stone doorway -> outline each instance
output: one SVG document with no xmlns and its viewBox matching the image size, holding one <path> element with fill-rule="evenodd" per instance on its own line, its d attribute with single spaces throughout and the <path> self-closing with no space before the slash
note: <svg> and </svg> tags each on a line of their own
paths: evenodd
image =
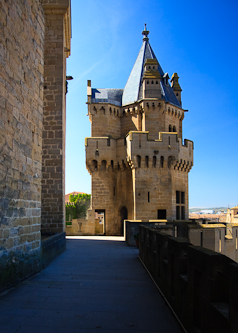
<svg viewBox="0 0 238 333">
<path fill-rule="evenodd" d="M 96 209 L 95 212 L 95 234 L 99 234 L 100 235 L 105 234 L 105 210 L 101 209 Z"/>
<path fill-rule="evenodd" d="M 128 212 L 126 207 L 124 205 L 122 208 L 121 206 L 120 213 L 120 228 L 119 232 L 121 236 L 122 235 L 123 237 L 124 233 L 124 220 L 128 218 Z"/>
</svg>

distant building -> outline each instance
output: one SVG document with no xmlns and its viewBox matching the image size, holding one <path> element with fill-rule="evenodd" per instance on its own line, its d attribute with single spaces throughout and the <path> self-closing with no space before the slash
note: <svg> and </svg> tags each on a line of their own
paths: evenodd
<svg viewBox="0 0 238 333">
<path fill-rule="evenodd" d="M 236 223 L 238 223 L 238 204 L 237 206 L 230 209 L 228 208 L 227 212 L 226 217 L 227 222 Z"/>
<path fill-rule="evenodd" d="M 202 210 L 201 209 L 200 214 L 214 214 L 214 210 Z"/>
</svg>

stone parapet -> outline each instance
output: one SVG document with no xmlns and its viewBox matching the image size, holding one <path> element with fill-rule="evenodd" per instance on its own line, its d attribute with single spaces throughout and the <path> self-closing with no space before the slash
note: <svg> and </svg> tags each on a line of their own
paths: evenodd
<svg viewBox="0 0 238 333">
<path fill-rule="evenodd" d="M 237 301 L 238 297 L 237 281 L 238 265 L 224 255 L 196 246 L 191 245 L 188 240 L 181 238 L 175 238 L 156 230 L 144 226 L 140 226 L 139 241 L 139 256 L 146 268 L 185 328 L 188 332 L 215 333 L 222 333 L 227 332 L 234 333 L 238 331 L 238 316 L 237 318 L 238 305 Z"/>
<path fill-rule="evenodd" d="M 126 138 L 127 144 L 127 159 L 132 168 L 136 168 L 139 167 L 138 164 L 141 158 L 144 162 L 147 157 L 149 165 L 146 165 L 146 163 L 140 163 L 140 167 L 153 167 L 154 160 L 156 160 L 156 167 L 167 167 L 176 170 L 184 171 L 188 172 L 191 170 L 193 163 L 193 142 L 189 140 L 185 140 L 184 145 L 182 143 L 180 138 L 178 138 L 177 133 L 167 132 L 161 132 L 157 135 L 159 136 L 158 140 L 148 140 L 148 131 L 132 131 L 128 133 Z M 139 155 L 140 159 L 137 159 Z"/>
</svg>

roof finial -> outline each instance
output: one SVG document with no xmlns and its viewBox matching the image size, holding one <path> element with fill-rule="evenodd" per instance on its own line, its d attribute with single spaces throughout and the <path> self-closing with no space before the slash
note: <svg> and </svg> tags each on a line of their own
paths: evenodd
<svg viewBox="0 0 238 333">
<path fill-rule="evenodd" d="M 147 29 L 146 22 L 145 24 L 145 28 L 143 32 L 142 31 L 142 35 L 146 36 L 142 39 L 144 40 L 142 41 L 147 41 L 150 39 L 147 37 L 149 33 L 149 31 Z"/>
</svg>

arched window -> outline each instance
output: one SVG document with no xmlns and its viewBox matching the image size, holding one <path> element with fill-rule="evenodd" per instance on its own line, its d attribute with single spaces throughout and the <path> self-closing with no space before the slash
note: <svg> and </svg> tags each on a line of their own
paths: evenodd
<svg viewBox="0 0 238 333">
<path fill-rule="evenodd" d="M 96 160 L 93 160 L 92 163 L 93 168 L 96 172 L 97 170 L 97 166 L 98 164 Z"/>
<path fill-rule="evenodd" d="M 145 165 L 148 169 L 149 165 L 149 156 L 145 156 Z"/>
<path fill-rule="evenodd" d="M 154 81 L 152 80 L 151 84 L 154 84 Z"/>
<path fill-rule="evenodd" d="M 137 165 L 139 169 L 141 166 L 141 156 L 139 155 L 137 155 Z"/>
<path fill-rule="evenodd" d="M 172 132 L 172 127 L 173 126 L 169 125 L 169 132 Z"/>
<path fill-rule="evenodd" d="M 176 132 L 176 126 L 173 126 L 173 132 Z"/>
<path fill-rule="evenodd" d="M 160 167 L 163 168 L 164 166 L 164 158 L 162 155 L 160 158 Z"/>
<path fill-rule="evenodd" d="M 106 169 L 106 164 L 107 164 L 106 160 L 102 160 L 101 165 L 101 170 L 105 171 Z"/>
<path fill-rule="evenodd" d="M 113 167 L 114 165 L 113 160 L 111 160 L 111 167 L 113 171 Z"/>
<path fill-rule="evenodd" d="M 156 163 L 157 159 L 156 156 L 153 156 L 153 167 L 156 167 Z"/>
<path fill-rule="evenodd" d="M 175 159 L 175 157 L 173 156 L 169 156 L 168 159 L 168 168 L 170 169 L 173 164 L 173 163 Z"/>
</svg>

